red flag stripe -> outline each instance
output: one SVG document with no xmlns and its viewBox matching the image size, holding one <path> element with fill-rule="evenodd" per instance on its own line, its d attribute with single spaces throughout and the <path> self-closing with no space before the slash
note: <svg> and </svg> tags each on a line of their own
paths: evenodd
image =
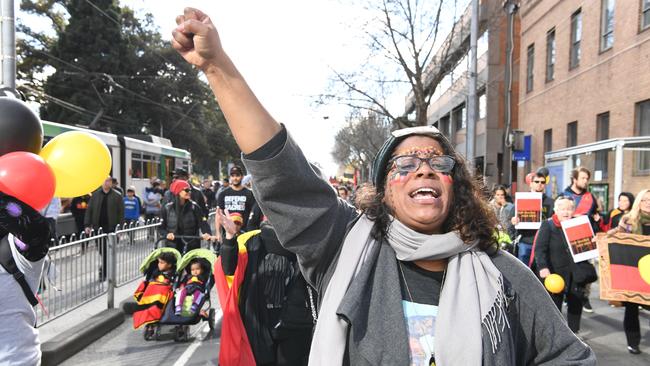
<svg viewBox="0 0 650 366">
<path fill-rule="evenodd" d="M 646 293 L 650 294 L 650 284 L 646 283 L 641 277 L 638 267 L 615 264 L 610 264 L 611 280 L 611 285 L 612 289 Z"/>
</svg>

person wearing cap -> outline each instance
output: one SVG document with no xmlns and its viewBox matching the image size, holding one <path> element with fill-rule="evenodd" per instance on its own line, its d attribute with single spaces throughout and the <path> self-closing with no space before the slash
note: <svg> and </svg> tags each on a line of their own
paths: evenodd
<svg viewBox="0 0 650 366">
<path fill-rule="evenodd" d="M 194 249 L 200 248 L 199 234 L 203 240 L 209 240 L 212 234 L 206 218 L 203 215 L 201 208 L 190 198 L 191 190 L 191 186 L 187 181 L 178 179 L 171 184 L 170 189 L 173 195 L 174 199 L 163 207 L 161 215 L 162 222 L 158 229 L 161 236 L 166 237 L 167 241 L 165 246 L 176 248 L 179 252 L 184 253 Z M 183 238 L 180 236 L 191 236 L 196 238 Z"/>
<path fill-rule="evenodd" d="M 126 195 L 123 199 L 124 205 L 124 217 L 125 223 L 129 225 L 132 224 L 137 223 L 140 217 L 141 208 L 141 204 L 139 198 L 135 196 L 136 187 L 132 186 L 129 186 L 126 191 Z"/>
<path fill-rule="evenodd" d="M 432 127 L 418 127 L 393 131 L 375 158 L 372 171 L 373 186 L 363 195 L 362 214 L 340 199 L 332 188 L 310 164 L 284 127 L 276 122 L 255 96 L 223 49 L 216 29 L 206 14 L 196 9 L 186 8 L 184 14 L 177 17 L 178 26 L 173 32 L 172 46 L 189 62 L 205 73 L 243 156 L 242 160 L 255 180 L 254 190 L 259 204 L 273 226 L 283 247 L 296 254 L 302 275 L 319 293 L 318 316 L 309 358 L 309 365 L 393 365 L 416 364 L 461 365 L 596 365 L 594 352 L 570 331 L 547 293 L 532 272 L 514 257 L 497 249 L 493 235 L 496 220 L 462 157 L 439 131 Z"/>
<path fill-rule="evenodd" d="M 243 169 L 239 165 L 235 165 L 229 170 L 230 184 L 218 195 L 217 208 L 223 210 L 227 210 L 231 213 L 239 213 L 244 220 L 243 227 L 246 228 L 250 216 L 255 202 L 255 199 L 252 191 L 244 186 L 242 182 L 244 175 Z M 217 242 L 222 242 L 223 234 L 221 223 L 216 217 L 215 219 L 216 234 L 215 234 Z"/>
<path fill-rule="evenodd" d="M 190 184 L 191 190 L 190 196 L 192 201 L 194 201 L 201 209 L 205 218 L 207 219 L 209 215 L 209 209 L 206 202 L 206 199 L 202 191 L 192 185 L 189 179 L 189 173 L 184 169 L 180 168 L 175 171 L 174 175 L 174 179 L 184 180 Z"/>
</svg>

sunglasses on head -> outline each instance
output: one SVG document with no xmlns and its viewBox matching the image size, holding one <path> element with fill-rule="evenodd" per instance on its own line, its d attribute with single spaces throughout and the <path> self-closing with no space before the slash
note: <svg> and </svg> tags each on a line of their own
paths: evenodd
<svg viewBox="0 0 650 366">
<path fill-rule="evenodd" d="M 388 162 L 391 163 L 400 171 L 405 172 L 416 172 L 420 167 L 422 162 L 426 162 L 431 169 L 439 173 L 447 174 L 451 173 L 455 164 L 455 160 L 450 156 L 444 155 L 422 158 L 416 155 L 403 155 L 394 157 Z"/>
</svg>

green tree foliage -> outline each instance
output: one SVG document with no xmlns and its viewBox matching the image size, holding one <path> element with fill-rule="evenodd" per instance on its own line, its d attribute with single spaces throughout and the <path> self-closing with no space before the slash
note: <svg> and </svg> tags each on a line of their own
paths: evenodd
<svg viewBox="0 0 650 366">
<path fill-rule="evenodd" d="M 51 22 L 51 29 L 44 31 L 32 29 L 25 24 L 19 24 L 18 55 L 18 77 L 24 91 L 32 99 L 41 103 L 41 115 L 44 119 L 61 123 L 86 126 L 119 134 L 162 134 L 176 146 L 192 151 L 195 170 L 204 173 L 216 173 L 217 160 L 230 161 L 239 157 L 239 152 L 226 126 L 224 118 L 207 84 L 200 80 L 198 71 L 189 65 L 163 40 L 150 15 L 138 16 L 129 8 L 120 6 L 116 0 L 22 0 L 21 11 Z"/>
</svg>

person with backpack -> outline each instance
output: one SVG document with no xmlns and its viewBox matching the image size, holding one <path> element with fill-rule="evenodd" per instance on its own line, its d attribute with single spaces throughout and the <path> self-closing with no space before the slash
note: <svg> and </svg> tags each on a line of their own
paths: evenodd
<svg viewBox="0 0 650 366">
<path fill-rule="evenodd" d="M 35 295 L 41 278 L 45 260 L 52 236 L 49 223 L 40 213 L 18 199 L 0 192 L 0 263 L 0 287 L 3 291 L 0 301 L 0 365 L 40 365 L 41 354 L 38 330 L 35 326 L 37 318 L 34 307 L 39 303 Z"/>
<path fill-rule="evenodd" d="M 263 222 L 260 229 L 246 232 L 240 235 L 240 228 L 228 213 L 218 209 L 217 216 L 225 230 L 225 239 L 221 248 L 221 255 L 215 267 L 215 280 L 224 314 L 222 329 L 219 363 L 224 366 L 239 365 L 261 365 L 294 366 L 307 365 L 315 312 L 310 306 L 315 304 L 314 292 L 309 288 L 299 270 L 296 256 L 282 247 L 272 226 L 267 222 Z M 233 278 L 232 285 L 228 286 L 227 277 Z"/>
</svg>

